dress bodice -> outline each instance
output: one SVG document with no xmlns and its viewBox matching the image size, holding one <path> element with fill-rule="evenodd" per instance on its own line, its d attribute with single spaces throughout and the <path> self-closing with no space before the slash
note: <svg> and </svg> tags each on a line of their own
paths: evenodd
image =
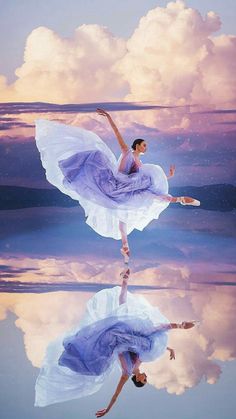
<svg viewBox="0 0 236 419">
<path fill-rule="evenodd" d="M 131 149 L 128 149 L 128 150 L 122 153 L 118 161 L 118 171 L 124 174 L 129 174 L 134 173 L 139 171 L 139 167 L 140 167 L 135 160 L 133 153 Z"/>
<path fill-rule="evenodd" d="M 136 353 L 129 351 L 124 351 L 123 353 L 122 351 L 122 356 L 125 363 L 125 368 L 122 370 L 128 375 L 132 375 L 137 361 L 138 360 L 138 356 Z"/>
</svg>

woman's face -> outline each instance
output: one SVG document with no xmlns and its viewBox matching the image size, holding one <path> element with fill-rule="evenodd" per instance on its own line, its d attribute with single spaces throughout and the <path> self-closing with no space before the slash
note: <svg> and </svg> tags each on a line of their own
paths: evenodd
<svg viewBox="0 0 236 419">
<path fill-rule="evenodd" d="M 138 373 L 140 374 L 136 374 L 136 380 L 143 383 L 144 384 L 148 383 L 147 382 L 147 375 L 144 373 Z"/>
<path fill-rule="evenodd" d="M 144 141 L 142 141 L 142 143 L 136 146 L 136 150 L 140 153 L 145 153 L 147 149 L 147 143 Z"/>
</svg>

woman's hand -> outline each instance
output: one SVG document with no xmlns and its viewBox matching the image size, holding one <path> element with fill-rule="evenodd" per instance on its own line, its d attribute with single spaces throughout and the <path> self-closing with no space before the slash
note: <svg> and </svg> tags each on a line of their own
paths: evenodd
<svg viewBox="0 0 236 419">
<path fill-rule="evenodd" d="M 127 145 L 123 139 L 123 138 L 118 129 L 112 118 L 108 112 L 107 113 L 104 109 L 98 108 L 97 108 L 96 112 L 100 115 L 105 116 L 108 120 L 115 134 L 122 151 L 122 152 L 127 151 L 129 147 Z"/>
<path fill-rule="evenodd" d="M 175 353 L 174 349 L 169 349 L 170 355 L 170 360 L 174 359 L 175 361 Z"/>
<path fill-rule="evenodd" d="M 175 172 L 175 165 L 171 165 L 169 171 L 168 179 L 169 178 L 170 178 L 174 176 Z"/>
<path fill-rule="evenodd" d="M 107 412 L 108 414 L 109 409 L 108 411 L 108 408 L 105 408 L 105 409 L 97 411 L 96 413 L 96 417 L 98 418 L 104 416 Z"/>
<path fill-rule="evenodd" d="M 104 116 L 108 118 L 110 117 L 109 113 L 104 110 L 100 108 L 97 108 L 96 111 L 98 114 Z"/>
</svg>

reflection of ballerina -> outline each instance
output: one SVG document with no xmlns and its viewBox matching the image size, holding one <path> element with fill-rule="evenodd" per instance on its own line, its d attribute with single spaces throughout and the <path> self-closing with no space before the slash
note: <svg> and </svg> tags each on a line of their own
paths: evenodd
<svg viewBox="0 0 236 419">
<path fill-rule="evenodd" d="M 129 269 L 122 274 L 123 279 L 122 287 L 115 287 L 111 289 L 105 289 L 97 293 L 88 301 L 85 316 L 78 328 L 70 334 L 51 343 L 48 348 L 36 385 L 36 406 L 44 406 L 54 403 L 90 395 L 98 391 L 119 360 L 122 372 L 121 377 L 115 392 L 107 408 L 96 413 L 97 417 L 105 415 L 112 407 L 127 380 L 131 377 L 137 387 L 143 387 L 147 381 L 147 375 L 139 370 L 142 362 L 152 361 L 161 356 L 167 348 L 170 352 L 170 359 L 175 358 L 174 350 L 167 347 L 167 334 L 168 330 L 177 328 L 186 329 L 193 327 L 195 322 L 184 322 L 180 324 L 170 323 L 160 312 L 157 307 L 152 307 L 147 300 L 140 296 L 130 294 L 127 290 L 127 282 L 129 275 Z"/>
<path fill-rule="evenodd" d="M 126 144 L 109 114 L 103 110 L 98 109 L 98 113 L 107 117 L 114 131 L 122 152 L 118 164 L 112 152 L 100 138 L 92 132 L 77 127 L 61 124 L 46 120 L 36 120 L 36 142 L 41 155 L 42 164 L 46 171 L 47 179 L 64 193 L 79 201 L 87 216 L 87 223 L 98 233 L 103 236 L 122 240 L 122 247 L 121 252 L 127 262 L 129 257 L 129 249 L 127 236 L 135 228 L 141 230 L 151 221 L 158 218 L 160 214 L 169 204 L 178 202 L 184 205 L 200 205 L 200 201 L 187 197 L 173 197 L 168 194 L 168 184 L 166 175 L 160 166 L 152 164 L 142 164 L 139 158 L 140 154 L 146 151 L 147 145 L 145 141 L 141 139 L 135 140 L 131 150 Z M 174 167 L 171 167 L 170 176 L 174 175 Z"/>
</svg>

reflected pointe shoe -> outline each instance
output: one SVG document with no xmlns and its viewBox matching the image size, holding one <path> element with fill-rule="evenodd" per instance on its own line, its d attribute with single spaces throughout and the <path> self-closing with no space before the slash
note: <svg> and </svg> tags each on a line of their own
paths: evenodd
<svg viewBox="0 0 236 419">
<path fill-rule="evenodd" d="M 177 199 L 177 203 L 178 202 L 182 205 L 201 206 L 200 205 L 200 201 L 196 199 L 188 197 L 186 197 L 182 196 L 184 197 L 180 197 Z M 191 199 L 190 203 L 189 201 L 188 203 L 187 199 Z"/>
<path fill-rule="evenodd" d="M 200 323 L 201 322 L 197 320 L 193 320 L 191 321 L 184 321 L 180 324 L 177 327 L 177 328 L 182 329 L 186 329 L 191 328 L 195 326 L 198 326 Z M 189 326 L 190 327 L 186 327 L 188 324 Z M 189 325 L 191 325 L 192 323 L 192 326 Z"/>
<path fill-rule="evenodd" d="M 126 264 L 130 263 L 129 262 L 130 253 L 128 245 L 123 245 L 121 249 L 120 250 L 121 253 L 124 258 L 124 263 Z"/>
<path fill-rule="evenodd" d="M 128 280 L 129 278 L 130 273 L 130 269 L 128 268 L 126 268 L 120 273 L 120 277 L 124 280 Z"/>
</svg>

